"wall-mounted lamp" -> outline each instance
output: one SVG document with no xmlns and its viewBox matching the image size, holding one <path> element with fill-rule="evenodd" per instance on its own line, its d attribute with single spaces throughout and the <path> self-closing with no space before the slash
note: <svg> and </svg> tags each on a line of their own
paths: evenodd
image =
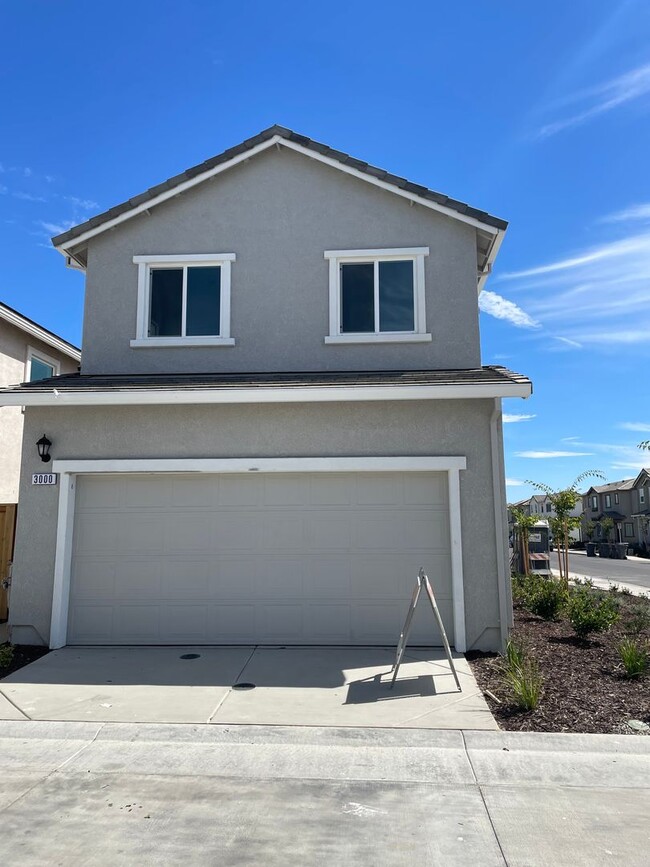
<svg viewBox="0 0 650 867">
<path fill-rule="evenodd" d="M 44 463 L 49 462 L 51 458 L 49 451 L 52 444 L 50 440 L 44 435 L 36 443 L 38 451 L 39 456 Z"/>
</svg>

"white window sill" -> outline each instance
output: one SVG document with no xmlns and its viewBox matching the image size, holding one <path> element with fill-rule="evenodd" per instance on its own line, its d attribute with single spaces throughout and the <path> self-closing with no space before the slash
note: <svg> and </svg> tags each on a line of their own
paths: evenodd
<svg viewBox="0 0 650 867">
<path fill-rule="evenodd" d="M 432 335 L 429 333 L 406 333 L 389 332 L 380 334 L 372 333 L 352 334 L 332 335 L 324 337 L 324 342 L 329 345 L 352 344 L 383 343 L 423 343 L 432 341 Z"/>
<path fill-rule="evenodd" d="M 170 337 L 138 338 L 130 341 L 131 348 L 151 348 L 174 347 L 218 347 L 235 346 L 235 338 L 203 336 L 195 337 Z"/>
</svg>

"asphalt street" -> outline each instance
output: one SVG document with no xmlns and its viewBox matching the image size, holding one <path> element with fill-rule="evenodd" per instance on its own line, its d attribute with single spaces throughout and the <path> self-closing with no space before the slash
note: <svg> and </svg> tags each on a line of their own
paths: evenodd
<svg viewBox="0 0 650 867">
<path fill-rule="evenodd" d="M 624 560 L 601 559 L 600 557 L 587 557 L 584 552 L 571 551 L 569 555 L 569 567 L 570 573 L 583 577 L 589 577 L 595 579 L 596 583 L 609 582 L 636 587 L 641 592 L 650 592 L 650 560 L 643 560 L 639 558 Z M 557 552 L 553 551 L 551 555 L 551 569 L 558 570 Z"/>
</svg>

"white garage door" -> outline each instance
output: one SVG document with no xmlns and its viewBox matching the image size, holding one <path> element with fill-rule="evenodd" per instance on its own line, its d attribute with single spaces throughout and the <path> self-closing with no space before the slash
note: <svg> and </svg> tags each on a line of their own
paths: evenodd
<svg viewBox="0 0 650 867">
<path fill-rule="evenodd" d="M 180 644 L 259 643 L 282 644 L 396 644 L 420 565 L 425 567 L 432 578 L 449 637 L 453 643 L 447 478 L 445 473 L 388 473 L 191 474 L 78 476 L 77 484 L 68 632 L 69 644 Z M 430 612 L 422 608 L 414 627 L 413 641 L 425 644 L 441 643 Z"/>
</svg>

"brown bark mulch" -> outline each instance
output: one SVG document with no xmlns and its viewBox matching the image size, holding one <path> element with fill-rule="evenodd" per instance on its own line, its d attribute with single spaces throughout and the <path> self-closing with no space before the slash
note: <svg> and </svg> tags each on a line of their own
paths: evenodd
<svg viewBox="0 0 650 867">
<path fill-rule="evenodd" d="M 502 730 L 522 731 L 635 734 L 626 721 L 637 720 L 650 724 L 650 672 L 641 678 L 625 679 L 617 648 L 623 638 L 649 640 L 650 632 L 647 628 L 638 634 L 631 634 L 631 621 L 640 606 L 650 611 L 650 600 L 618 594 L 621 618 L 608 633 L 595 634 L 587 639 L 578 638 L 566 618 L 556 622 L 548 622 L 532 614 L 521 605 L 515 605 L 515 624 L 512 637 L 524 646 L 528 655 L 537 661 L 544 681 L 541 700 L 535 711 L 522 711 L 517 708 L 503 683 L 501 656 L 476 651 L 466 654 L 480 688 L 491 692 L 501 700 L 500 704 L 486 696 L 490 708 Z"/>
</svg>

